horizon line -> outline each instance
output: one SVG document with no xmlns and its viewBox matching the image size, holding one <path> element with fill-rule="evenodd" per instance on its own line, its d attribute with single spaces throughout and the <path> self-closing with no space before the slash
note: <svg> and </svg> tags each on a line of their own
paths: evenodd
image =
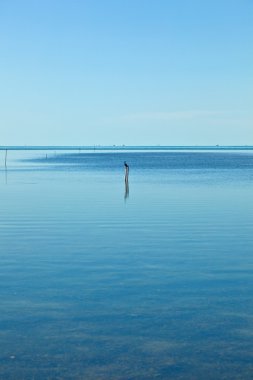
<svg viewBox="0 0 253 380">
<path fill-rule="evenodd" d="M 148 150 L 146 149 L 165 150 L 193 149 L 204 150 L 208 149 L 217 150 L 229 150 L 233 149 L 240 150 L 253 150 L 253 145 L 218 145 L 220 144 L 212 145 L 123 145 L 105 145 L 95 144 L 93 145 L 4 145 L 0 146 L 0 150 Z"/>
</svg>

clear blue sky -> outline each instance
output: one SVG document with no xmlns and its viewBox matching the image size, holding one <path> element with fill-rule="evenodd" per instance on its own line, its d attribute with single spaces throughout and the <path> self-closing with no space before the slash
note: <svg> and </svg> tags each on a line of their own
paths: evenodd
<svg viewBox="0 0 253 380">
<path fill-rule="evenodd" d="M 215 144 L 232 145 L 253 145 L 253 0 L 245 0 L 54 0 L 0 0 L 0 145 L 69 145 L 112 144 L 211 145 Z"/>
</svg>

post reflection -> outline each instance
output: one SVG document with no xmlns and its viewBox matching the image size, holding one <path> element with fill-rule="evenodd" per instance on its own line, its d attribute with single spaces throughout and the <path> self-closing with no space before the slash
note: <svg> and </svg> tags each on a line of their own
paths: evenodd
<svg viewBox="0 0 253 380">
<path fill-rule="evenodd" d="M 5 168 L 5 183 L 7 186 L 8 182 L 8 170 L 6 166 Z"/>
<path fill-rule="evenodd" d="M 129 184 L 128 179 L 129 178 L 125 179 L 125 191 L 124 198 L 126 201 L 129 196 Z"/>
</svg>

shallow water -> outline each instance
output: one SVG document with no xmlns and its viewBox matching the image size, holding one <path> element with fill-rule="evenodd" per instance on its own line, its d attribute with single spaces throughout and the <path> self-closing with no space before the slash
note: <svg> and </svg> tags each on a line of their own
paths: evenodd
<svg viewBox="0 0 253 380">
<path fill-rule="evenodd" d="M 8 151 L 8 168 L 1 167 L 0 176 L 1 213 L 0 218 L 0 297 L 0 379 L 125 379 L 253 379 L 253 201 L 253 151 L 205 152 L 192 151 L 162 152 L 92 152 Z M 125 188 L 123 165 L 124 159 L 130 164 L 129 191 Z M 4 166 L 4 151 L 0 158 Z"/>
</svg>

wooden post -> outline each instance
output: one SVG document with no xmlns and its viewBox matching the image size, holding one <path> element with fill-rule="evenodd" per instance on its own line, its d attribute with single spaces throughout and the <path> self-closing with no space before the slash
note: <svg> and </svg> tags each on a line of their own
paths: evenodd
<svg viewBox="0 0 253 380">
<path fill-rule="evenodd" d="M 129 167 L 127 163 L 125 162 L 124 161 L 125 171 L 125 182 L 128 182 L 129 171 Z"/>
</svg>

